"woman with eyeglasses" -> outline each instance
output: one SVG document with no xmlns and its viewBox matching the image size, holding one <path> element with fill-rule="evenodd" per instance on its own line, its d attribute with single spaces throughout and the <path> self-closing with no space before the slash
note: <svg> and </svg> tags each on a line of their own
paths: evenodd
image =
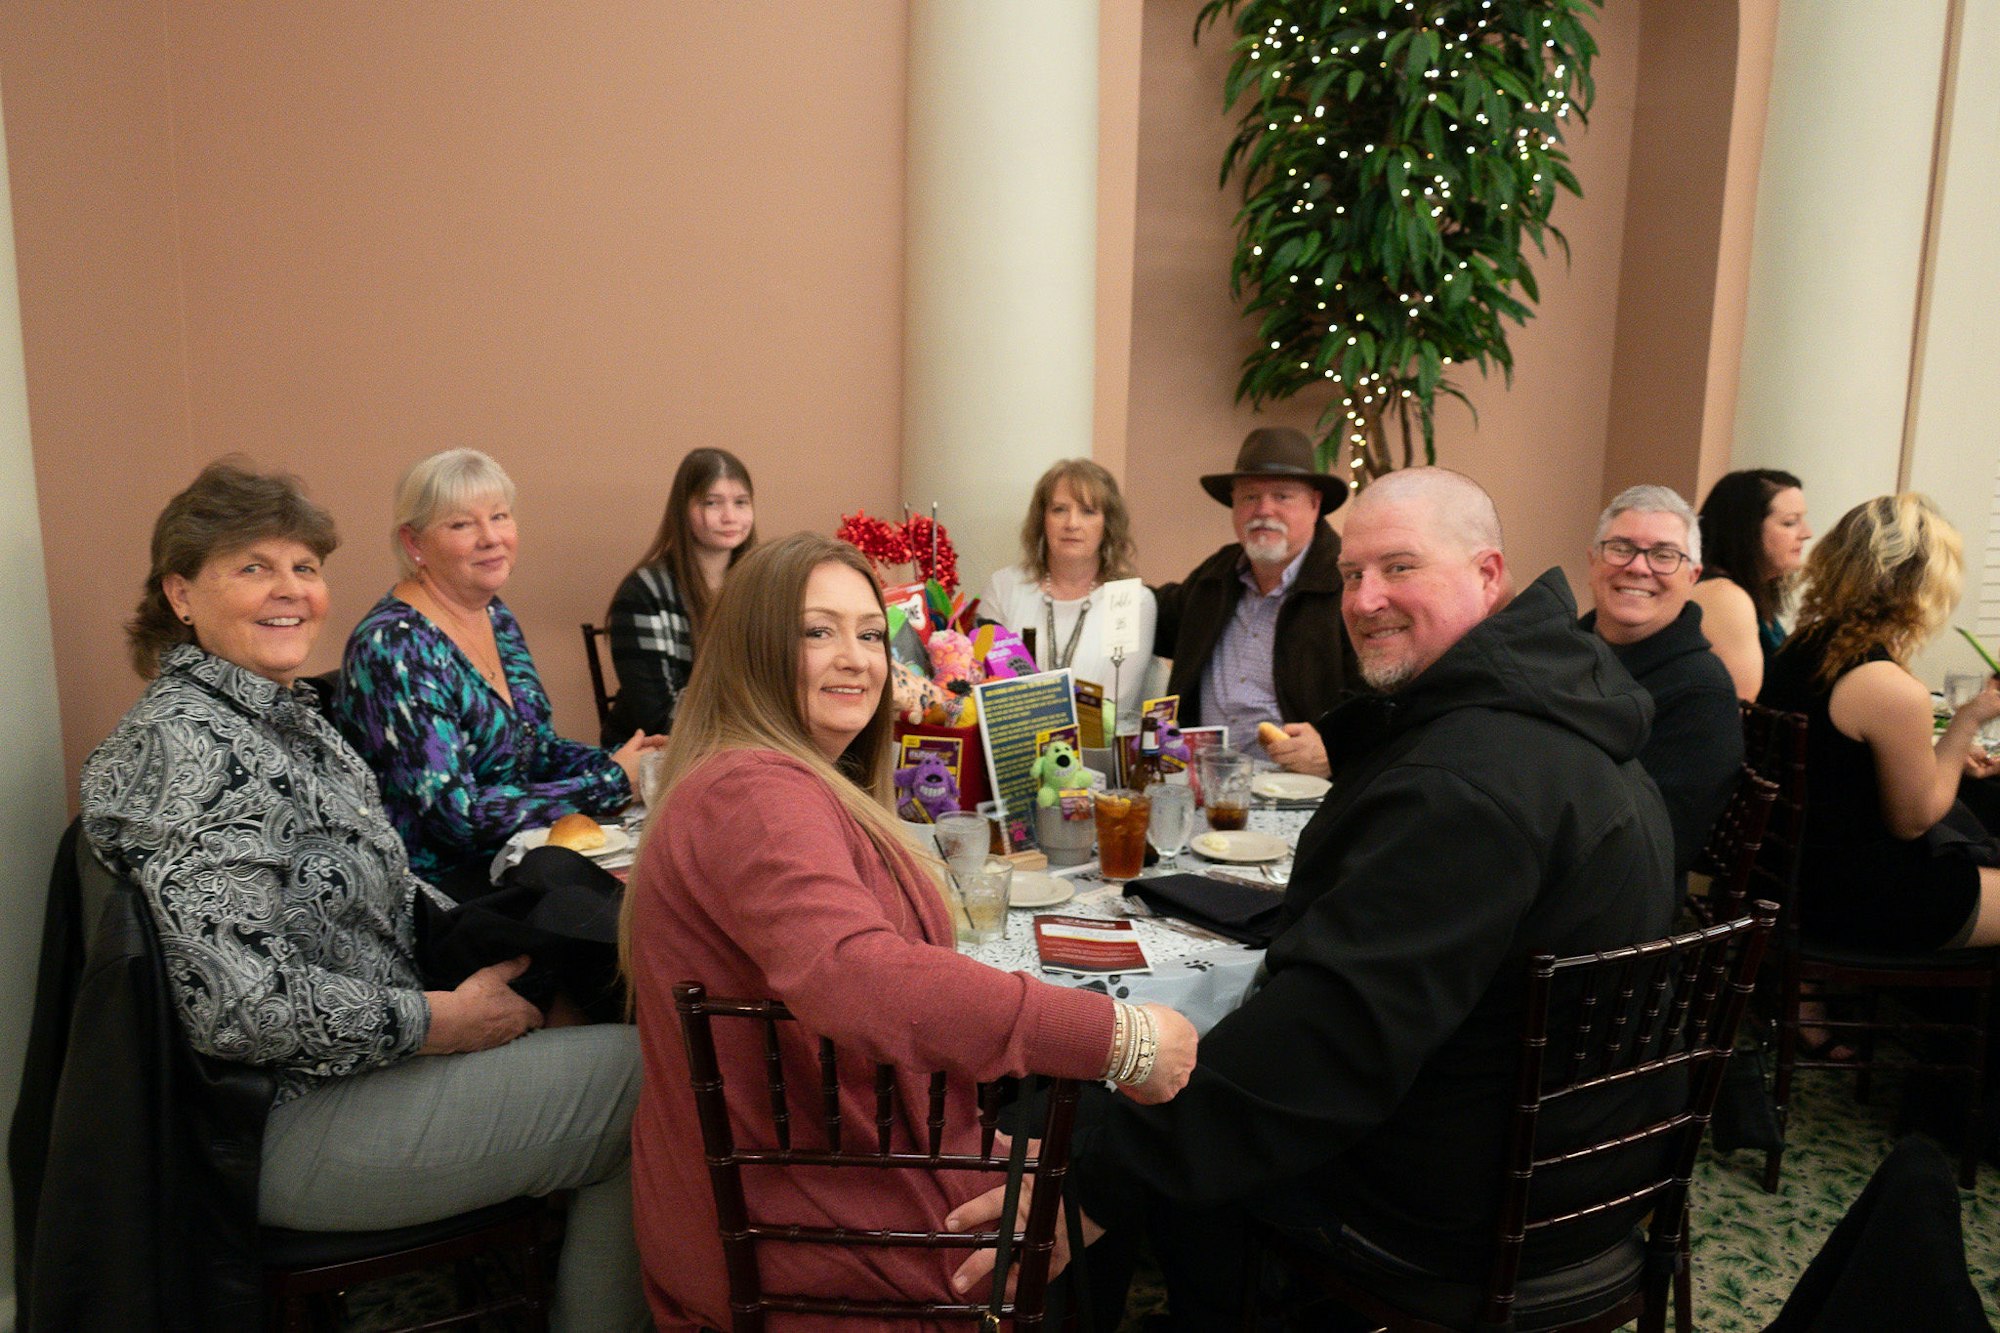
<svg viewBox="0 0 2000 1333">
<path fill-rule="evenodd" d="M 1703 630 L 1715 654 L 1725 663 L 1742 699 L 1756 699 L 1769 660 L 1786 636 L 1780 617 L 1792 577 L 1804 562 L 1804 544 L 1812 538 L 1800 478 L 1775 468 L 1730 472 L 1714 484 L 1700 510 L 1701 540 L 1707 562 L 1692 598 L 1703 610 Z"/>
<path fill-rule="evenodd" d="M 1703 612 L 1690 601 L 1702 571 L 1701 532 L 1691 505 L 1669 487 L 1642 485 L 1622 491 L 1604 510 L 1589 557 L 1593 608 L 1583 619 L 1652 698 L 1656 715 L 1647 740 L 1637 758 L 1664 796 L 1674 834 L 1676 871 L 1685 874 L 1692 866 L 1737 780 L 1744 749 L 1735 684 L 1703 635 Z"/>
</svg>

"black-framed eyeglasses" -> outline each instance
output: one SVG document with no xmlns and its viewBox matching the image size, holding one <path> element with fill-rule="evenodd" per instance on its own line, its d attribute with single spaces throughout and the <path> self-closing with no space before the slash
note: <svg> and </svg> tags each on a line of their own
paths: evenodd
<svg viewBox="0 0 2000 1333">
<path fill-rule="evenodd" d="M 1677 571 L 1690 558 L 1687 552 L 1666 544 L 1643 547 L 1622 539 L 1607 539 L 1596 544 L 1601 557 L 1614 566 L 1622 567 L 1629 566 L 1635 558 L 1643 555 L 1650 569 L 1659 575 L 1669 575 Z"/>
</svg>

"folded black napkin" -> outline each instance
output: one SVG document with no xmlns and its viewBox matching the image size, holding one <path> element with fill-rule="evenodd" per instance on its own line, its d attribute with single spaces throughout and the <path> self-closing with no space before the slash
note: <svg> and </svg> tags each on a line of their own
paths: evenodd
<svg viewBox="0 0 2000 1333">
<path fill-rule="evenodd" d="M 1124 892 L 1140 899 L 1161 915 L 1170 916 L 1256 948 L 1266 948 L 1277 934 L 1283 894 L 1245 884 L 1231 883 L 1195 874 L 1183 873 L 1129 881 Z"/>
</svg>

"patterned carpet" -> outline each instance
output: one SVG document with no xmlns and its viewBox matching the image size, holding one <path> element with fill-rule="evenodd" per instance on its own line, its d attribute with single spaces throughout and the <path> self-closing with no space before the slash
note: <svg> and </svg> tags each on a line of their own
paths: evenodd
<svg viewBox="0 0 2000 1333">
<path fill-rule="evenodd" d="M 1761 1189 L 1761 1153 L 1717 1154 L 1705 1148 L 1697 1167 L 1693 1206 L 1695 1327 L 1705 1333 L 1757 1333 L 1776 1315 L 1797 1279 L 1895 1141 L 1897 1088 L 1883 1079 L 1870 1106 L 1853 1103 L 1848 1078 L 1802 1074 L 1793 1108 L 1790 1142 L 1780 1192 L 1771 1196 Z M 1982 1163 L 1977 1191 L 1962 1196 L 1967 1259 L 1990 1318 L 2000 1325 L 2000 1171 Z M 444 1282 L 416 1279 L 355 1292 L 349 1330 L 379 1330 L 422 1313 L 436 1315 L 449 1307 L 449 1294 Z M 1123 1329 L 1140 1330 L 1145 1316 L 1165 1305 L 1156 1273 L 1140 1273 Z"/>
<path fill-rule="evenodd" d="M 1896 1088 L 1880 1080 L 1871 1105 L 1856 1105 L 1851 1098 L 1852 1080 L 1829 1074 L 1802 1076 L 1793 1107 L 1784 1177 L 1777 1195 L 1767 1195 L 1761 1187 L 1762 1154 L 1715 1154 L 1705 1149 L 1695 1176 L 1693 1231 L 1694 1322 L 1705 1333 L 1739 1333 L 1761 1329 L 1775 1316 L 1801 1272 L 1895 1142 Z M 1990 1320 L 2000 1322 L 2000 1171 L 1982 1162 L 1977 1190 L 1961 1195 L 1968 1265 Z"/>
<path fill-rule="evenodd" d="M 1801 1075 L 1795 1089 L 1784 1175 L 1777 1195 L 1762 1189 L 1763 1154 L 1746 1151 L 1721 1155 L 1704 1146 L 1695 1174 L 1692 1223 L 1694 1327 L 1702 1333 L 1758 1333 L 1777 1315 L 1793 1285 L 1895 1142 L 1897 1087 L 1880 1076 L 1872 1103 L 1864 1106 L 1851 1101 L 1851 1079 L 1827 1074 Z M 1969 1268 L 1990 1319 L 2000 1326 L 2000 1171 L 1983 1162 L 1976 1191 L 1961 1196 Z M 1165 1308 L 1156 1273 L 1140 1273 L 1121 1333 L 1140 1333 L 1146 1315 Z"/>
</svg>

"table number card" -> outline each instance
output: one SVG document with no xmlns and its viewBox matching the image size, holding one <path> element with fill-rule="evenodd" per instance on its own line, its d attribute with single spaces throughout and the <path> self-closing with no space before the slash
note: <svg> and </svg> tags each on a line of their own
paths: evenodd
<svg viewBox="0 0 2000 1333">
<path fill-rule="evenodd" d="M 1136 667 L 1141 666 L 1135 659 L 1143 652 L 1150 652 L 1151 645 L 1140 643 L 1140 605 L 1144 586 L 1141 579 L 1133 578 L 1112 581 L 1104 584 L 1097 594 L 1102 600 L 1103 614 L 1101 651 L 1108 658 L 1124 657 Z"/>
<path fill-rule="evenodd" d="M 1106 740 L 1119 729 L 1120 720 L 1117 715 L 1117 697 L 1125 672 L 1144 672 L 1150 662 L 1152 643 L 1141 641 L 1141 602 L 1145 589 L 1141 579 L 1131 578 L 1107 582 L 1095 595 L 1103 610 L 1101 653 L 1116 664 L 1113 682 L 1105 695 L 1101 731 Z"/>
</svg>

